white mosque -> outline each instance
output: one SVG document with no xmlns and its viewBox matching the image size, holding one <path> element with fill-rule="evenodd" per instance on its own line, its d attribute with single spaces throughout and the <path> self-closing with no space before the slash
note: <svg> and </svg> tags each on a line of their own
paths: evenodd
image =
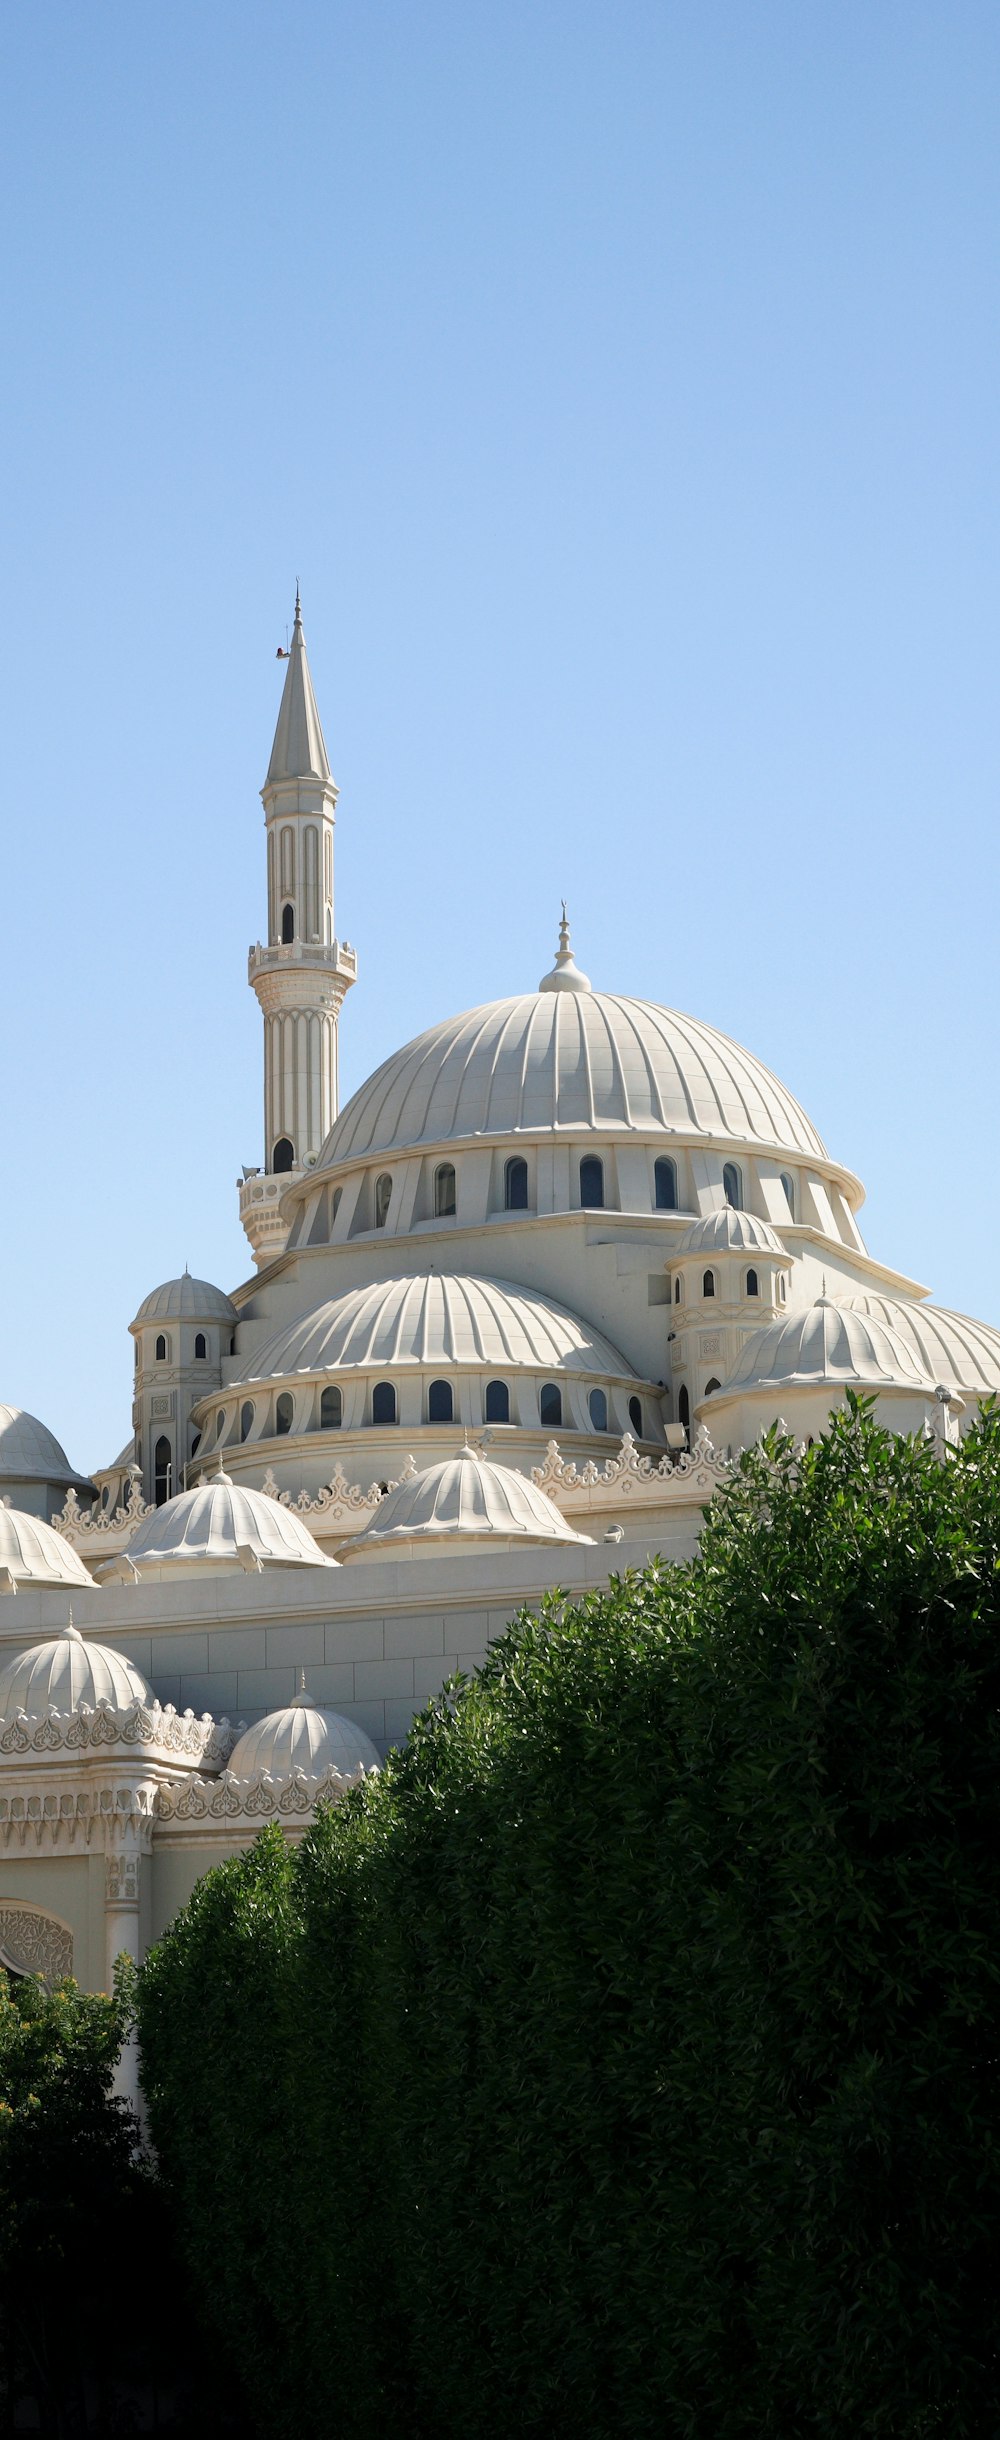
<svg viewBox="0 0 1000 2440">
<path fill-rule="evenodd" d="M 85 1480 L 34 1416 L 0 1409 L 0 1962 L 103 1989 L 120 1949 L 141 1957 L 207 1869 L 276 1819 L 293 1834 L 381 1756 L 455 1669 L 474 1667 L 517 1609 L 555 1584 L 578 1596 L 652 1554 L 684 1560 L 732 1456 L 780 1416 L 797 1439 L 817 1433 L 847 1389 L 875 1393 L 889 1423 L 949 1440 L 1000 1385 L 1000 1331 L 928 1304 L 922 1287 L 869 1257 L 857 1224 L 863 1193 L 783 1085 L 748 1052 L 699 1019 L 597 989 L 575 963 L 564 914 L 555 960 L 536 989 L 430 1024 L 338 1108 L 338 1027 L 358 960 L 334 924 L 335 787 L 317 710 L 298 603 L 266 784 L 267 938 L 249 951 L 249 978 L 264 1018 L 264 1160 L 238 1187 L 253 1274 L 229 1292 L 187 1273 L 151 1290 L 130 1325 L 136 1353 L 131 1435 L 117 1460 Z"/>
</svg>

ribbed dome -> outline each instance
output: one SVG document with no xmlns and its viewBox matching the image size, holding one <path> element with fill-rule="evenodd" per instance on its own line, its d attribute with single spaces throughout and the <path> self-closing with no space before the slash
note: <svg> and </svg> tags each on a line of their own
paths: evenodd
<svg viewBox="0 0 1000 2440">
<path fill-rule="evenodd" d="M 656 1131 L 702 1134 L 776 1146 L 801 1155 L 825 1158 L 824 1146 L 796 1100 L 758 1060 L 720 1032 L 698 1021 L 643 1001 L 582 990 L 544 991 L 490 1003 L 433 1027 L 392 1056 L 352 1097 L 330 1131 L 309 1179 L 349 1158 L 439 1141 L 545 1130 Z"/>
<path fill-rule="evenodd" d="M 23 1710 L 31 1721 L 43 1721 L 50 1707 L 67 1714 L 85 1700 L 92 1708 L 105 1699 L 117 1710 L 126 1710 L 136 1701 L 153 1702 L 152 1691 L 141 1671 L 124 1656 L 100 1644 L 85 1640 L 72 1624 L 58 1636 L 25 1651 L 0 1671 L 0 1719 L 6 1719 Z"/>
<path fill-rule="evenodd" d="M 270 1714 L 244 1732 L 232 1753 L 227 1768 L 236 1777 L 246 1779 L 265 1772 L 278 1779 L 300 1769 L 308 1776 L 320 1778 L 332 1767 L 348 1778 L 362 1766 L 367 1770 L 378 1768 L 378 1752 L 363 1730 L 334 1711 L 321 1707 L 303 1692 L 288 1706 Z"/>
<path fill-rule="evenodd" d="M 849 1308 L 886 1325 L 897 1335 L 919 1367 L 935 1384 L 954 1385 L 981 1395 L 1000 1391 L 1000 1330 L 967 1316 L 924 1303 L 897 1301 L 872 1295 L 856 1294 L 846 1301 Z"/>
<path fill-rule="evenodd" d="M 6 1505 L 0 1505 L 0 1568 L 8 1568 L 16 1586 L 34 1584 L 49 1586 L 80 1584 L 91 1587 L 93 1580 L 75 1549 L 51 1526 L 38 1518 Z"/>
<path fill-rule="evenodd" d="M 235 1382 L 246 1383 L 300 1374 L 359 1368 L 466 1365 L 543 1368 L 625 1380 L 636 1378 L 624 1356 L 600 1333 L 566 1309 L 530 1289 L 490 1278 L 434 1273 L 425 1277 L 398 1278 L 357 1289 L 329 1302 L 274 1335 L 248 1357 Z"/>
<path fill-rule="evenodd" d="M 859 1383 L 864 1386 L 897 1383 L 908 1388 L 928 1388 L 930 1384 L 898 1332 L 874 1318 L 822 1298 L 810 1308 L 754 1333 L 742 1350 L 736 1365 L 723 1386 L 721 1396 L 742 1387 L 776 1387 L 801 1383 Z"/>
<path fill-rule="evenodd" d="M 387 1556 L 401 1543 L 444 1541 L 460 1545 L 494 1539 L 503 1544 L 509 1540 L 548 1544 L 588 1542 L 591 1538 L 574 1532 L 554 1504 L 533 1482 L 511 1469 L 490 1462 L 467 1446 L 451 1458 L 407 1478 L 381 1500 L 365 1531 L 341 1548 L 344 1561 Z"/>
<path fill-rule="evenodd" d="M 129 1543 L 126 1559 L 110 1562 L 106 1573 L 128 1578 L 134 1566 L 142 1574 L 148 1571 L 244 1566 L 240 1552 L 265 1567 L 285 1565 L 327 1567 L 337 1563 L 326 1558 L 304 1524 L 293 1512 L 262 1492 L 234 1482 L 218 1471 L 189 1491 L 164 1503 L 142 1522 Z"/>
<path fill-rule="evenodd" d="M 60 1444 L 44 1424 L 29 1412 L 9 1405 L 0 1405 L 0 1478 L 35 1478 L 65 1485 L 78 1480 Z"/>
<path fill-rule="evenodd" d="M 163 1320 L 220 1321 L 235 1324 L 239 1318 L 235 1307 L 225 1293 L 213 1284 L 193 1277 L 186 1271 L 181 1277 L 165 1282 L 148 1294 L 140 1305 L 131 1328 L 146 1323 Z"/>
<path fill-rule="evenodd" d="M 784 1250 L 778 1234 L 769 1223 L 748 1212 L 726 1206 L 693 1223 L 685 1232 L 674 1251 L 675 1256 L 730 1252 L 745 1253 L 757 1252 L 781 1255 Z"/>
</svg>

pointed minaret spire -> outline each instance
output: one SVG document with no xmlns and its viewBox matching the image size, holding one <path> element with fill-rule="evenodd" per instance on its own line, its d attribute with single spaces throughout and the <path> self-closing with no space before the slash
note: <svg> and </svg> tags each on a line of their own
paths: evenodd
<svg viewBox="0 0 1000 2440">
<path fill-rule="evenodd" d="M 310 672 L 301 615 L 300 595 L 297 583 L 293 631 L 271 757 L 265 788 L 299 779 L 314 780 L 328 786 L 334 785 Z"/>
<path fill-rule="evenodd" d="M 262 793 L 267 826 L 268 940 L 250 949 L 249 978 L 263 1012 L 265 1037 L 264 1095 L 265 1113 L 264 1172 L 275 1184 L 262 1183 L 259 1169 L 246 1175 L 240 1189 L 241 1216 L 258 1264 L 267 1263 L 284 1250 L 289 1224 L 280 1211 L 282 1195 L 313 1163 L 338 1111 L 338 1026 L 341 1003 L 357 972 L 356 952 L 334 935 L 334 830 L 338 791 L 332 776 L 308 663 L 297 581 L 293 630 L 269 767 Z"/>
<path fill-rule="evenodd" d="M 562 910 L 559 928 L 559 945 L 554 966 L 541 980 L 538 988 L 540 992 L 563 992 L 590 993 L 592 989 L 591 981 L 576 965 L 572 951 L 566 901 L 561 901 Z"/>
</svg>

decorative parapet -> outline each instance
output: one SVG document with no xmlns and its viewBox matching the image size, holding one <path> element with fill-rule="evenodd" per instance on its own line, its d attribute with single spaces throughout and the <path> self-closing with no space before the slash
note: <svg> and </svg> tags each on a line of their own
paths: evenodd
<svg viewBox="0 0 1000 2440">
<path fill-rule="evenodd" d="M 406 1457 L 400 1476 L 383 1485 L 375 1483 L 367 1487 L 349 1483 L 342 1468 L 339 1464 L 329 1482 L 314 1496 L 304 1489 L 294 1500 L 288 1491 L 280 1488 L 270 1467 L 260 1487 L 265 1494 L 304 1518 L 323 1518 L 330 1528 L 343 1523 L 346 1529 L 354 1530 L 359 1516 L 368 1517 L 385 1495 L 416 1474 L 417 1469 L 413 1455 Z"/>
<path fill-rule="evenodd" d="M 266 1818 L 304 1824 L 320 1802 L 339 1800 L 353 1786 L 361 1783 L 366 1775 L 363 1764 L 346 1776 L 330 1765 L 322 1775 L 309 1775 L 299 1769 L 285 1776 L 274 1777 L 265 1772 L 241 1779 L 227 1770 L 216 1780 L 194 1777 L 182 1786 L 161 1786 L 155 1798 L 156 1822 L 174 1825 L 203 1825 L 213 1828 L 245 1828 L 253 1833 Z"/>
<path fill-rule="evenodd" d="M 124 1786 L 89 1782 L 39 1787 L 35 1781 L 16 1779 L 12 1788 L 0 1783 L 0 1847 L 38 1848 L 53 1853 L 64 1847 L 96 1847 L 106 1850 L 126 1836 L 137 1837 L 142 1848 L 148 1849 L 154 1825 L 155 1784 Z"/>
<path fill-rule="evenodd" d="M 99 1505 L 89 1509 L 82 1507 L 74 1490 L 70 1487 L 63 1508 L 50 1522 L 71 1544 L 113 1536 L 129 1538 L 141 1521 L 152 1513 L 152 1505 L 143 1500 L 140 1476 L 134 1473 L 127 1502 L 119 1505 L 113 1511 L 101 1509 Z"/>
<path fill-rule="evenodd" d="M 532 1470 L 532 1479 L 560 1508 L 601 1507 L 609 1500 L 639 1500 L 642 1505 L 672 1500 L 689 1504 L 693 1493 L 708 1496 L 730 1477 L 732 1462 L 716 1451 L 706 1429 L 700 1426 L 692 1447 L 675 1456 L 668 1450 L 660 1460 L 639 1453 L 630 1433 L 623 1436 L 620 1451 L 602 1464 L 593 1459 L 581 1466 L 562 1459 L 556 1439 L 547 1443 L 545 1464 Z"/>
<path fill-rule="evenodd" d="M 207 1712 L 197 1718 L 192 1709 L 180 1714 L 173 1705 L 144 1704 L 139 1698 L 120 1711 L 103 1698 L 95 1707 L 83 1701 L 71 1712 L 61 1713 L 51 1706 L 43 1719 L 33 1722 L 22 1709 L 0 1724 L 0 1758 L 35 1757 L 63 1761 L 114 1748 L 143 1762 L 154 1761 L 214 1772 L 222 1768 L 236 1741 L 236 1733 L 227 1719 L 218 1722 Z"/>
</svg>

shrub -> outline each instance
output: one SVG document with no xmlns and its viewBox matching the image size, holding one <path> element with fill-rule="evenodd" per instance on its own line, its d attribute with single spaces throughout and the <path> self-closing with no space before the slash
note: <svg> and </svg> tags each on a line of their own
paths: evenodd
<svg viewBox="0 0 1000 2440">
<path fill-rule="evenodd" d="M 645 2440 L 653 2429 L 701 2440 L 981 2438 L 995 2420 L 997 2311 L 986 2262 L 997 2198 L 996 2132 L 1000 1426 L 988 1415 L 943 1467 L 927 1444 L 888 1435 L 855 1403 L 807 1453 L 777 1435 L 744 1457 L 688 1568 L 652 1566 L 572 1608 L 557 1596 L 513 1624 L 480 1673 L 431 1705 L 381 1775 L 319 1819 L 293 1858 L 274 1832 L 204 1884 L 147 1969 L 140 2006 L 147 2093 L 190 2253 L 222 2324 L 248 2349 L 275 2399 L 275 2429 L 291 2431 L 333 2379 L 337 2429 L 359 2434 L 380 2407 L 403 2412 L 409 2432 L 475 2440 L 503 2429 Z M 225 2208 L 187 2157 L 192 2123 L 199 2155 L 225 2170 Z"/>
</svg>

